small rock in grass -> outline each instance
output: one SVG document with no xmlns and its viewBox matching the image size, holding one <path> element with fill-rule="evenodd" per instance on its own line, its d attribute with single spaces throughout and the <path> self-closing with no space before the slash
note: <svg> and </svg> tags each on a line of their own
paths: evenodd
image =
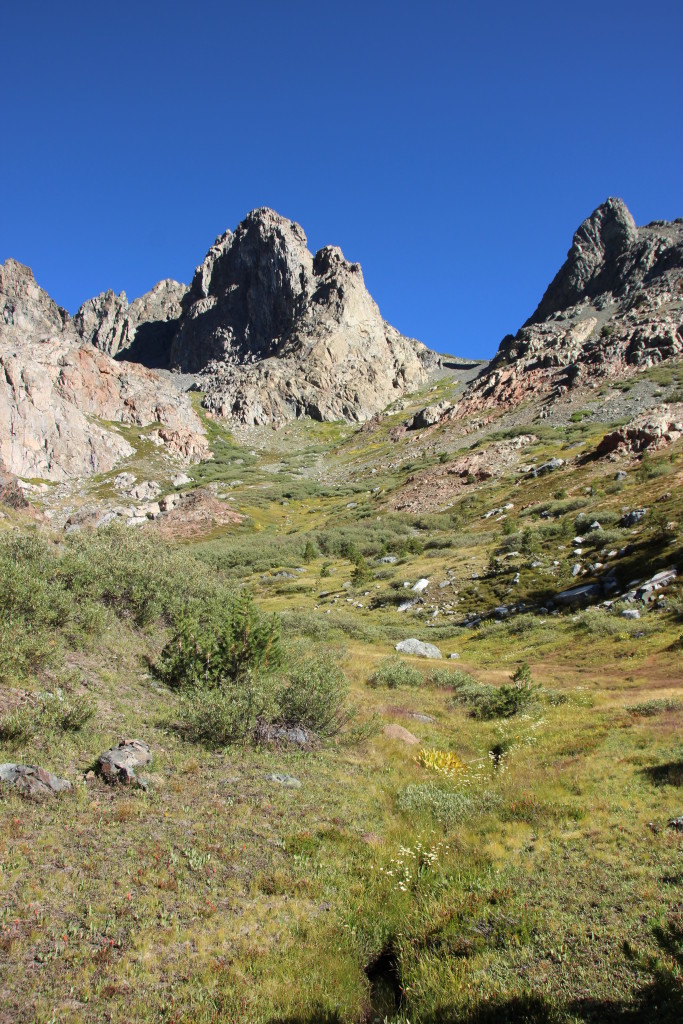
<svg viewBox="0 0 683 1024">
<path fill-rule="evenodd" d="M 460 658 L 460 654 L 455 652 L 452 652 L 448 657 L 452 660 L 458 659 Z"/>
<path fill-rule="evenodd" d="M 637 524 L 647 513 L 647 509 L 643 508 L 638 508 L 627 513 L 619 520 L 618 527 L 629 527 Z"/>
<path fill-rule="evenodd" d="M 40 800 L 71 789 L 71 783 L 52 774 L 44 769 L 34 765 L 27 765 L 11 763 L 0 764 L 0 783 L 7 785 L 15 789 L 22 795 L 34 800 Z"/>
<path fill-rule="evenodd" d="M 296 789 L 300 789 L 302 784 L 298 779 L 285 773 L 279 772 L 275 772 L 266 776 L 266 780 L 274 782 L 286 788 Z"/>
<path fill-rule="evenodd" d="M 626 609 L 622 611 L 621 615 L 624 619 L 635 620 L 640 619 L 640 612 L 636 609 Z"/>
<path fill-rule="evenodd" d="M 141 740 L 122 740 L 117 746 L 101 754 L 98 759 L 98 763 L 101 774 L 106 781 L 114 783 L 119 782 L 125 784 L 137 784 L 146 789 L 145 783 L 136 778 L 135 770 L 152 762 L 152 756 L 149 746 Z"/>
<path fill-rule="evenodd" d="M 419 745 L 420 741 L 408 730 L 397 724 L 389 724 L 384 727 L 384 734 L 389 738 L 399 740 L 409 745 Z"/>
</svg>

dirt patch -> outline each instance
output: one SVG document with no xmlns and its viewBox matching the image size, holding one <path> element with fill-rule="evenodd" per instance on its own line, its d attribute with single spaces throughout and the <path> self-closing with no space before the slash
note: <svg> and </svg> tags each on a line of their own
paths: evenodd
<svg viewBox="0 0 683 1024">
<path fill-rule="evenodd" d="M 179 506 L 166 514 L 157 521 L 156 528 L 161 535 L 166 538 L 182 539 L 196 537 L 209 532 L 219 526 L 239 525 L 245 517 L 238 513 L 228 504 L 216 498 L 209 490 L 202 488 L 188 494 Z"/>
</svg>

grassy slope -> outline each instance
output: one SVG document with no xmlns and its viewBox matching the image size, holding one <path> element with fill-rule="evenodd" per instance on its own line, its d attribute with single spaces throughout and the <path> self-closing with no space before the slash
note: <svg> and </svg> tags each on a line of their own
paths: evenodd
<svg viewBox="0 0 683 1024">
<path fill-rule="evenodd" d="M 323 747 L 314 753 L 236 748 L 217 753 L 181 741 L 172 728 L 176 699 L 150 678 L 146 659 L 155 657 L 165 636 L 160 624 L 142 631 L 112 620 L 96 651 L 71 653 L 57 675 L 65 689 L 94 695 L 100 712 L 79 733 L 46 733 L 0 749 L 0 759 L 40 763 L 76 781 L 74 793 L 38 807 L 5 792 L 0 799 L 0 1022 L 155 1021 L 476 1021 L 681 1020 L 681 836 L 665 826 L 681 807 L 681 622 L 672 611 L 649 611 L 636 623 L 607 612 L 531 613 L 465 630 L 456 624 L 466 612 L 488 611 L 502 601 L 532 599 L 568 585 L 576 515 L 603 519 L 614 547 L 633 547 L 618 563 L 625 580 L 681 560 L 680 530 L 666 525 L 683 522 L 680 446 L 655 459 L 648 473 L 630 464 L 626 482 L 614 485 L 614 464 L 590 463 L 520 484 L 513 476 L 465 488 L 446 518 L 386 517 L 387 493 L 409 474 L 406 463 L 437 464 L 439 454 L 474 443 L 447 433 L 392 443 L 388 423 L 371 433 L 310 424 L 294 425 L 288 435 L 263 432 L 246 445 L 213 427 L 217 459 L 198 469 L 197 480 L 227 485 L 250 522 L 238 531 L 221 531 L 191 549 L 216 572 L 248 581 L 264 608 L 283 612 L 289 635 L 345 645 L 345 665 L 363 721 L 399 722 L 428 746 L 457 752 L 469 769 L 452 781 L 418 766 L 413 748 L 373 730 L 367 738 Z M 503 683 L 521 660 L 530 662 L 534 681 L 547 689 L 524 713 L 508 720 L 476 721 L 453 698 L 453 688 L 427 682 L 432 666 L 410 659 L 426 675 L 423 687 L 373 690 L 366 681 L 397 640 L 410 635 L 436 642 L 481 682 Z M 98 752 L 123 735 L 147 739 L 155 753 L 150 792 L 121 791 L 82 778 Z M 539 430 L 539 444 L 522 458 L 565 455 L 570 444 L 590 446 L 606 427 L 581 421 L 565 431 Z M 431 580 L 423 613 L 398 613 L 389 599 L 422 575 Z M 339 551 L 338 537 L 352 538 L 371 564 L 369 580 L 349 591 L 352 565 Z M 304 535 L 328 539 L 336 549 L 303 565 Z M 650 507 L 643 523 L 621 534 L 614 525 L 623 508 Z M 303 782 L 300 790 L 283 789 L 265 779 L 274 769 L 291 773 Z M 399 554 L 394 566 L 376 562 L 378 531 Z M 485 510 L 514 501 L 508 520 L 482 519 Z M 411 552 L 401 542 L 412 536 L 439 545 Z M 55 685 L 45 676 L 25 684 L 31 689 Z M 497 768 L 488 752 L 506 750 Z"/>
</svg>

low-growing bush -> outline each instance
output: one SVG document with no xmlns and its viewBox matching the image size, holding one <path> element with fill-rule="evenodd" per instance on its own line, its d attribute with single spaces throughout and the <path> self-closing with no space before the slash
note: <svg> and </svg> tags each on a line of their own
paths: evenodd
<svg viewBox="0 0 683 1024">
<path fill-rule="evenodd" d="M 349 687 L 348 681 L 339 663 L 339 653 L 329 648 L 302 655 L 285 670 L 282 679 L 276 687 L 275 694 L 276 713 L 278 720 L 287 725 L 298 725 L 312 730 L 321 735 L 331 735 L 338 732 L 348 719 L 345 708 Z"/>
<path fill-rule="evenodd" d="M 477 685 L 475 680 L 472 676 L 460 669 L 453 669 L 439 668 L 430 673 L 427 680 L 429 685 L 437 687 L 458 689 L 470 685 Z"/>
<path fill-rule="evenodd" d="M 257 672 L 264 673 L 276 667 L 281 661 L 280 628 L 278 618 L 264 616 L 257 610 L 249 593 L 245 591 L 230 605 L 224 606 L 221 614 L 202 622 L 193 615 L 181 616 L 155 667 L 155 671 L 159 678 L 170 686 L 183 689 L 219 689 L 228 687 Z"/>
<path fill-rule="evenodd" d="M 512 717 L 524 710 L 539 697 L 538 688 L 533 685 L 528 665 L 524 664 L 519 667 L 511 678 L 511 682 L 498 687 L 486 684 L 466 683 L 459 687 L 449 703 L 467 707 L 471 717 L 481 720 Z"/>
<path fill-rule="evenodd" d="M 12 744 L 20 744 L 29 741 L 34 735 L 54 733 L 77 732 L 93 717 L 96 709 L 92 700 L 87 694 L 73 696 L 64 694 L 59 690 L 54 693 L 41 694 L 0 718 L 0 741 Z"/>
<path fill-rule="evenodd" d="M 668 712 L 676 711 L 683 708 L 683 702 L 673 698 L 656 698 L 644 702 L 632 705 L 626 707 L 627 712 L 632 715 L 638 717 L 651 717 Z"/>
<path fill-rule="evenodd" d="M 199 689 L 182 694 L 180 705 L 180 719 L 178 730 L 186 739 L 213 748 L 221 748 L 251 736 L 258 717 L 270 717 L 273 709 L 272 696 L 261 680 L 248 673 L 239 679 L 232 681 L 223 687 L 203 690 Z"/>
<path fill-rule="evenodd" d="M 400 657 L 390 656 L 381 662 L 369 680 L 369 684 L 374 687 L 381 687 L 396 688 L 404 686 L 416 687 L 422 685 L 424 677 L 421 672 L 417 669 L 403 661 Z"/>
</svg>

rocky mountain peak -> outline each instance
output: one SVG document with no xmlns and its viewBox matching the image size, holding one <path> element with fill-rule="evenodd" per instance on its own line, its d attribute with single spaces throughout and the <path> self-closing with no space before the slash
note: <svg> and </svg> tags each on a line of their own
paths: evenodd
<svg viewBox="0 0 683 1024">
<path fill-rule="evenodd" d="M 186 396 L 179 394 L 174 386 L 142 366 L 115 361 L 105 352 L 121 338 L 129 339 L 126 316 L 137 317 L 135 302 L 129 307 L 125 294 L 104 293 L 81 309 L 81 320 L 73 322 L 36 282 L 30 269 L 11 259 L 0 265 L 0 465 L 16 476 L 61 481 L 108 470 L 135 451 L 127 439 L 101 421 L 114 421 L 141 426 L 157 423 L 173 432 L 159 438 L 168 451 L 186 458 L 198 458 L 206 450 L 203 429 Z M 163 287 L 137 304 L 162 306 L 168 299 L 169 288 Z M 86 343 L 76 327 L 93 334 Z"/>
<path fill-rule="evenodd" d="M 0 326 L 25 331 L 39 331 L 45 334 L 61 331 L 69 318 L 67 312 L 56 304 L 50 297 L 36 282 L 31 269 L 11 258 L 0 264 Z"/>
<path fill-rule="evenodd" d="M 568 253 L 567 260 L 549 286 L 534 314 L 527 323 L 536 323 L 587 298 L 592 298 L 605 291 L 609 290 L 618 271 L 617 263 L 637 237 L 638 230 L 630 212 L 621 199 L 610 197 L 585 219 L 574 234 L 572 246 Z"/>
<path fill-rule="evenodd" d="M 608 198 L 577 229 L 566 261 L 550 284 L 532 317 L 513 335 L 505 336 L 494 359 L 471 387 L 461 411 L 496 404 L 511 406 L 533 394 L 546 393 L 550 400 L 579 385 L 623 374 L 625 369 L 650 366 L 683 353 L 683 217 L 671 222 L 659 221 L 638 228 L 622 199 Z"/>
</svg>

